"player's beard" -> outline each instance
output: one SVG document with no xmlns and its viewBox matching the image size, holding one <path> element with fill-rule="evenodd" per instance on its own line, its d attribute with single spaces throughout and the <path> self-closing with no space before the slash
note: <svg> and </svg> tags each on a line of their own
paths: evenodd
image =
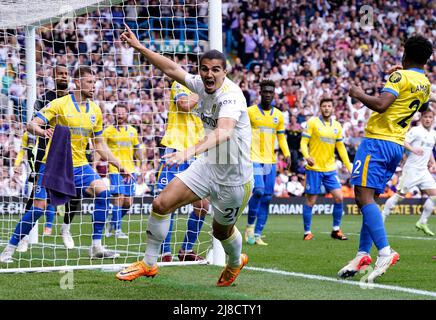
<svg viewBox="0 0 436 320">
<path fill-rule="evenodd" d="M 57 83 L 56 84 L 56 89 L 59 90 L 65 91 L 68 87 L 68 83 L 59 82 Z"/>
</svg>

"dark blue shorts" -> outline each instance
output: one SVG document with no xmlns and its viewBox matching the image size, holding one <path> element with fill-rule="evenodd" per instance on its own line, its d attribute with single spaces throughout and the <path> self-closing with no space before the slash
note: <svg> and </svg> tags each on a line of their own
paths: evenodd
<svg viewBox="0 0 436 320">
<path fill-rule="evenodd" d="M 94 171 L 90 165 L 86 165 L 78 167 L 74 167 L 74 181 L 76 189 L 76 193 L 79 195 L 83 195 L 88 187 L 90 186 L 93 181 L 101 179 L 101 177 Z M 38 179 L 35 191 L 35 198 L 38 199 L 43 199 L 43 200 L 47 199 L 47 194 L 45 190 L 42 186 L 42 179 L 44 175 L 45 169 L 45 164 L 41 164 L 38 174 Z"/>
<path fill-rule="evenodd" d="M 354 160 L 350 183 L 354 185 L 375 189 L 376 193 L 380 194 L 384 193 L 385 187 L 387 183 L 395 173 L 396 169 L 402 158 L 404 147 L 394 142 L 376 139 L 364 138 L 361 143 L 358 149 Z"/>
<path fill-rule="evenodd" d="M 122 194 L 129 197 L 133 197 L 135 193 L 136 174 L 132 174 L 133 178 L 132 178 L 128 181 L 127 181 L 118 173 L 110 173 L 109 176 L 111 186 L 110 187 L 111 194 Z"/>
<path fill-rule="evenodd" d="M 305 194 L 321 194 L 328 193 L 332 190 L 341 189 L 341 185 L 336 170 L 332 171 L 325 172 L 321 172 L 309 170 L 306 170 L 306 179 Z"/>
</svg>

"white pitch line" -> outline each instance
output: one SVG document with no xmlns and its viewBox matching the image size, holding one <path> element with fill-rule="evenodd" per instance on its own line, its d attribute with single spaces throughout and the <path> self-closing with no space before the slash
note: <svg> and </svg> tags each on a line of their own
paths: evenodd
<svg viewBox="0 0 436 320">
<path fill-rule="evenodd" d="M 399 238 L 406 239 L 419 240 L 436 241 L 436 238 L 434 237 L 419 237 L 407 236 L 393 235 L 388 233 L 387 236 L 389 238 Z M 348 235 L 353 235 L 360 236 L 360 233 L 348 233 L 349 232 L 345 233 Z M 330 234 L 330 232 L 320 232 L 323 234 Z"/>
<path fill-rule="evenodd" d="M 404 239 L 419 240 L 432 241 L 436 241 L 436 237 L 418 237 L 408 236 L 394 235 L 387 233 L 388 238 L 397 238 Z M 277 234 L 297 233 L 301 233 L 302 232 L 294 231 L 287 232 L 285 231 L 271 231 L 268 233 Z M 360 236 L 360 233 L 352 233 L 346 232 L 346 235 L 353 235 Z M 332 232 L 319 232 L 322 234 L 329 234 Z"/>
<path fill-rule="evenodd" d="M 266 272 L 276 274 L 295 277 L 304 278 L 313 280 L 326 281 L 343 284 L 353 285 L 362 287 L 362 289 L 370 289 L 375 288 L 395 291 L 407 293 L 432 297 L 436 298 L 436 292 L 417 289 L 400 287 L 398 286 L 387 285 L 372 283 L 372 284 L 353 281 L 345 280 L 337 280 L 339 279 L 323 276 L 292 272 L 285 271 L 274 269 L 263 268 L 255 267 L 246 267 L 243 269 Z"/>
</svg>

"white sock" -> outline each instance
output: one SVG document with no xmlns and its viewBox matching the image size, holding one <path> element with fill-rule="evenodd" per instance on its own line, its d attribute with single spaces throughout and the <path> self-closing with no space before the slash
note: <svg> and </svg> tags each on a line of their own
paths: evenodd
<svg viewBox="0 0 436 320">
<path fill-rule="evenodd" d="M 382 213 L 383 221 L 385 221 L 386 217 L 390 214 L 392 210 L 397 204 L 397 203 L 403 199 L 398 193 L 395 194 L 387 200 L 384 206 Z"/>
<path fill-rule="evenodd" d="M 305 230 L 304 235 L 311 234 L 311 231 L 306 231 Z"/>
<path fill-rule="evenodd" d="M 337 231 L 341 229 L 340 228 L 339 226 L 333 226 L 333 231 Z"/>
<path fill-rule="evenodd" d="M 102 247 L 102 240 L 100 239 L 93 239 L 92 242 L 92 246 L 95 247 Z"/>
<path fill-rule="evenodd" d="M 69 231 L 70 229 L 70 224 L 63 223 L 61 229 L 63 231 Z"/>
<path fill-rule="evenodd" d="M 151 266 L 156 264 L 160 253 L 160 249 L 161 245 L 168 233 L 170 225 L 171 218 L 171 214 L 163 215 L 159 215 L 153 212 L 152 211 L 148 220 L 147 233 L 147 244 L 145 252 L 144 261 L 146 265 Z"/>
<path fill-rule="evenodd" d="M 391 247 L 389 246 L 387 246 L 385 247 L 380 250 L 379 251 L 379 255 L 386 256 L 390 255 L 391 253 Z"/>
<path fill-rule="evenodd" d="M 429 197 L 424 204 L 422 214 L 420 220 L 419 218 L 419 223 L 423 224 L 427 224 L 428 220 L 428 219 L 433 212 L 435 204 L 436 197 Z"/>
<path fill-rule="evenodd" d="M 232 268 L 237 268 L 240 266 L 241 262 L 240 258 L 242 251 L 242 238 L 241 234 L 235 225 L 231 236 L 227 239 L 221 241 L 221 243 L 223 247 L 225 252 L 228 256 L 228 266 Z"/>
</svg>

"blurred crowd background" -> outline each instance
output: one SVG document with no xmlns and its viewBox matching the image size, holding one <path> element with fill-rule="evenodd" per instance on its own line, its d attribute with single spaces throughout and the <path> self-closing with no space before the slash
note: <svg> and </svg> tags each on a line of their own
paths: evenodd
<svg viewBox="0 0 436 320">
<path fill-rule="evenodd" d="M 230 78 L 242 88 L 249 106 L 260 102 L 259 83 L 262 79 L 273 79 L 276 85 L 274 105 L 284 113 L 287 139 L 292 155 L 292 165 L 287 167 L 282 154 L 277 150 L 278 170 L 275 189 L 276 197 L 301 196 L 304 192 L 304 160 L 299 150 L 301 134 L 308 118 L 319 115 L 319 101 L 322 96 L 331 96 L 335 102 L 334 118 L 342 124 L 345 144 L 352 161 L 363 136 L 366 122 L 370 115 L 370 110 L 347 96 L 349 85 L 354 83 L 362 87 L 369 94 L 377 96 L 386 80 L 388 68 L 401 63 L 402 45 L 407 38 L 417 33 L 436 40 L 435 11 L 432 1 L 359 1 L 223 0 L 223 40 Z M 198 53 L 205 49 L 204 42 L 207 38 L 207 1 L 137 0 L 77 17 L 73 20 L 64 20 L 37 28 L 37 94 L 39 98 L 46 90 L 54 89 L 53 67 L 59 63 L 67 65 L 71 76 L 78 65 L 90 65 L 97 73 L 95 100 L 103 112 L 105 126 L 113 123 L 112 107 L 121 102 L 129 107 L 129 123 L 137 128 L 148 163 L 138 168 L 137 196 L 155 194 L 156 172 L 163 149 L 159 142 L 164 134 L 168 115 L 170 80 L 119 41 L 124 21 L 136 32 L 145 45 L 159 51 L 167 49 L 166 53 L 193 73 L 197 73 Z M 26 196 L 26 179 L 29 169 L 25 161 L 14 167 L 15 160 L 20 150 L 27 119 L 24 28 L 0 30 L 0 196 Z M 338 159 L 337 165 L 345 197 L 354 197 L 349 181 L 350 174 Z M 436 62 L 434 55 L 425 70 L 435 92 Z M 91 143 L 90 160 L 101 176 L 107 180 L 107 163 L 94 161 Z M 401 169 L 401 165 L 387 187 L 384 197 L 394 194 Z M 419 197 L 419 191 L 412 191 L 408 197 Z M 417 125 L 418 114 L 411 124 Z M 71 80 L 70 89 L 74 86 Z"/>
</svg>

